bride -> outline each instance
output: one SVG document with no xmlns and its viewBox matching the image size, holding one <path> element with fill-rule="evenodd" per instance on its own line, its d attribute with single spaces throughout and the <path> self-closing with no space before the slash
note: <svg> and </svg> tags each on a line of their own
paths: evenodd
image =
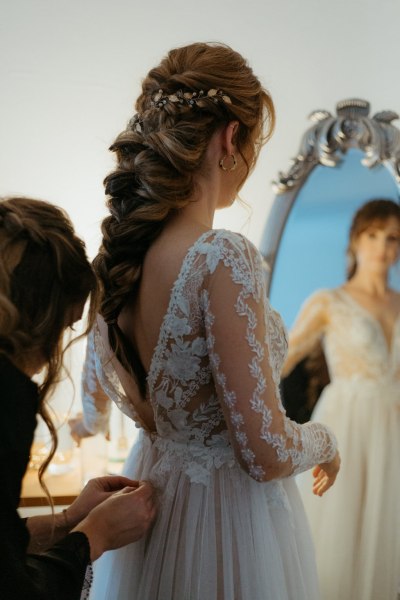
<svg viewBox="0 0 400 600">
<path fill-rule="evenodd" d="M 215 210 L 231 205 L 255 163 L 260 147 L 272 130 L 274 118 L 273 102 L 240 54 L 223 45 L 198 43 L 171 51 L 145 78 L 136 105 L 137 112 L 111 148 L 117 155 L 117 167 L 105 180 L 110 215 L 102 222 L 103 243 L 94 264 L 104 290 L 100 316 L 88 344 L 84 386 L 84 423 L 88 433 L 106 429 L 109 397 L 141 427 L 141 434 L 128 459 L 124 471 L 132 477 L 151 480 L 159 491 L 159 518 L 143 543 L 130 544 L 125 551 L 110 553 L 96 564 L 91 599 L 130 600 L 310 600 L 318 598 L 313 548 L 293 475 L 316 466 L 314 492 L 322 494 L 333 484 L 340 464 L 335 440 L 328 427 L 316 423 L 300 426 L 286 418 L 277 392 L 286 346 L 283 324 L 266 299 L 261 258 L 254 246 L 242 235 L 212 228 Z"/>
<path fill-rule="evenodd" d="M 314 537 L 323 600 L 397 600 L 400 581 L 400 482 L 399 475 L 400 439 L 400 294 L 388 286 L 388 271 L 400 256 L 400 206 L 390 200 L 373 200 L 361 207 L 354 217 L 350 232 L 348 281 L 338 289 L 317 291 L 305 304 L 289 337 L 289 352 L 283 372 L 284 376 L 322 340 L 331 380 L 319 399 L 312 418 L 330 425 L 337 435 L 343 461 L 339 478 L 332 492 L 319 501 L 309 491 L 310 482 L 306 473 L 298 479 Z"/>
</svg>

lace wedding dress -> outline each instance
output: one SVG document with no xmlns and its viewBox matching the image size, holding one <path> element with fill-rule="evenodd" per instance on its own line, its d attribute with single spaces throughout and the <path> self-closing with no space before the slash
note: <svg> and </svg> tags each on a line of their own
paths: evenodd
<svg viewBox="0 0 400 600">
<path fill-rule="evenodd" d="M 143 429 L 126 462 L 124 473 L 131 478 L 151 480 L 159 492 L 159 513 L 151 532 L 142 540 L 117 551 L 106 553 L 96 564 L 91 600 L 314 600 L 319 599 L 313 545 L 293 475 L 332 458 L 336 450 L 335 440 L 327 427 L 316 423 L 300 426 L 286 419 L 279 397 L 280 369 L 286 353 L 286 339 L 281 320 L 269 305 L 265 294 L 261 258 L 257 250 L 242 236 L 221 230 L 204 233 L 187 252 L 172 291 L 148 374 L 148 393 L 155 419 L 156 432 Z M 84 410 L 86 427 L 93 432 L 106 427 L 109 397 L 140 426 L 142 419 L 124 393 L 99 331 L 96 327 L 89 338 L 84 383 Z M 282 478 L 264 481 L 276 473 L 277 465 Z"/>
<path fill-rule="evenodd" d="M 317 563 L 323 600 L 397 600 L 400 580 L 400 316 L 396 321 L 390 343 L 386 338 L 379 322 L 344 290 L 319 291 L 309 300 L 291 334 L 290 355 L 301 351 L 302 344 L 309 344 L 317 337 L 322 337 L 324 350 L 332 381 L 324 390 L 311 417 L 330 426 L 337 436 L 342 463 L 335 485 L 323 498 L 317 498 L 310 493 L 311 477 L 306 473 L 297 478 L 310 522 L 316 547 Z M 313 321 L 322 306 L 330 320 L 322 333 L 316 326 L 313 334 Z"/>
</svg>

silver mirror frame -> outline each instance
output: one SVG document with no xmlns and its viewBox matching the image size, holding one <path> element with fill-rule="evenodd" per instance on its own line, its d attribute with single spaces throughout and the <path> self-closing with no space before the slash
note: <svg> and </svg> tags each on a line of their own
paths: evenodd
<svg viewBox="0 0 400 600">
<path fill-rule="evenodd" d="M 348 149 L 357 148 L 365 152 L 361 163 L 370 169 L 381 163 L 387 168 L 400 186 L 400 130 L 391 123 L 400 116 L 392 111 L 381 111 L 370 117 L 370 103 L 364 100 L 354 98 L 341 101 L 336 105 L 336 117 L 326 110 L 314 110 L 308 118 L 314 123 L 305 133 L 301 142 L 299 151 L 291 166 L 287 172 L 280 172 L 276 181 L 272 184 L 276 195 L 269 215 L 260 248 L 263 257 L 267 290 L 269 294 L 272 279 L 273 269 L 286 222 L 299 192 L 314 168 L 319 165 L 335 167 L 342 161 Z"/>
</svg>

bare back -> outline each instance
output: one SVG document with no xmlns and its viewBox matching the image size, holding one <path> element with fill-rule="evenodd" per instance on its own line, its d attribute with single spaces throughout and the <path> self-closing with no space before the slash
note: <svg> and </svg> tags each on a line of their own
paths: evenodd
<svg viewBox="0 0 400 600">
<path fill-rule="evenodd" d="M 178 276 L 185 257 L 189 249 L 195 242 L 207 229 L 199 227 L 192 227 L 185 230 L 171 227 L 160 235 L 147 252 L 143 265 L 139 293 L 134 303 L 125 307 L 118 320 L 119 326 L 130 342 L 136 346 L 146 373 L 148 373 L 155 348 L 159 339 L 160 329 L 169 304 L 172 288 Z M 132 377 L 114 357 L 113 365 L 123 388 L 142 424 L 148 431 L 154 431 L 155 427 L 153 411 L 150 403 L 138 399 L 137 386 Z M 107 327 L 100 317 L 99 327 L 103 340 L 112 355 L 109 347 Z"/>
<path fill-rule="evenodd" d="M 119 322 L 120 327 L 129 340 L 137 346 L 144 368 L 148 373 L 153 352 L 158 340 L 160 328 L 168 307 L 172 287 L 178 276 L 185 256 L 192 245 L 207 229 L 195 229 L 191 228 L 184 232 L 173 229 L 163 232 L 150 248 L 145 257 L 138 297 L 133 305 L 126 307 L 122 313 Z"/>
</svg>

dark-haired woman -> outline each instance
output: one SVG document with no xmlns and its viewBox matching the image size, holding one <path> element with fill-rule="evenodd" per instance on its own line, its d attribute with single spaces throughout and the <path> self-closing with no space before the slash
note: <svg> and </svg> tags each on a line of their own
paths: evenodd
<svg viewBox="0 0 400 600">
<path fill-rule="evenodd" d="M 312 497 L 308 490 L 309 480 L 306 474 L 301 476 L 301 491 L 314 536 L 323 600 L 373 600 L 378 599 L 397 600 L 400 580 L 400 294 L 388 286 L 389 269 L 398 261 L 400 250 L 400 206 L 391 200 L 373 200 L 362 206 L 355 215 L 351 226 L 348 253 L 348 281 L 337 289 L 317 291 L 305 304 L 290 335 L 288 356 L 284 371 L 285 375 L 322 340 L 331 380 L 319 399 L 312 418 L 330 426 L 338 437 L 342 458 L 342 468 L 334 489 L 323 499 Z"/>
<path fill-rule="evenodd" d="M 86 257 L 83 242 L 76 237 L 69 219 L 60 209 L 44 202 L 23 198 L 11 198 L 0 201 L 0 397 L 1 405 L 0 438 L 1 487 L 0 500 L 0 597 L 6 600 L 79 600 L 87 565 L 106 551 L 134 541 L 144 534 L 155 514 L 151 486 L 120 477 L 106 477 L 92 480 L 74 503 L 61 514 L 29 518 L 26 523 L 17 513 L 22 479 L 27 467 L 37 418 L 39 413 L 48 424 L 53 440 L 53 449 L 40 471 L 40 480 L 56 448 L 56 432 L 47 411 L 46 398 L 58 378 L 62 366 L 63 334 L 81 315 L 86 298 L 96 289 L 96 279 Z M 30 378 L 43 368 L 44 375 L 40 387 Z M 27 555 L 28 545 L 37 553 Z"/>
<path fill-rule="evenodd" d="M 244 236 L 213 228 L 214 211 L 231 205 L 256 161 L 260 147 L 271 132 L 274 119 L 273 102 L 243 58 L 227 46 L 198 43 L 171 51 L 145 78 L 136 106 L 137 113 L 112 147 L 117 154 L 118 168 L 105 179 L 111 214 L 103 221 L 103 244 L 94 265 L 103 286 L 100 316 L 89 343 L 86 377 L 85 424 L 89 432 L 105 426 L 108 395 L 141 426 L 141 436 L 126 463 L 125 474 L 149 478 L 160 491 L 160 512 L 150 535 L 136 545 L 109 555 L 95 567 L 93 599 L 146 600 L 309 600 L 318 598 L 313 550 L 293 475 L 321 463 L 321 472 L 315 486 L 323 492 L 333 484 L 339 464 L 334 437 L 326 427 L 316 424 L 300 426 L 286 419 L 279 397 L 278 388 L 281 364 L 285 354 L 285 337 L 281 321 L 266 299 L 260 254 Z M 106 395 L 93 385 L 96 375 Z"/>
</svg>

